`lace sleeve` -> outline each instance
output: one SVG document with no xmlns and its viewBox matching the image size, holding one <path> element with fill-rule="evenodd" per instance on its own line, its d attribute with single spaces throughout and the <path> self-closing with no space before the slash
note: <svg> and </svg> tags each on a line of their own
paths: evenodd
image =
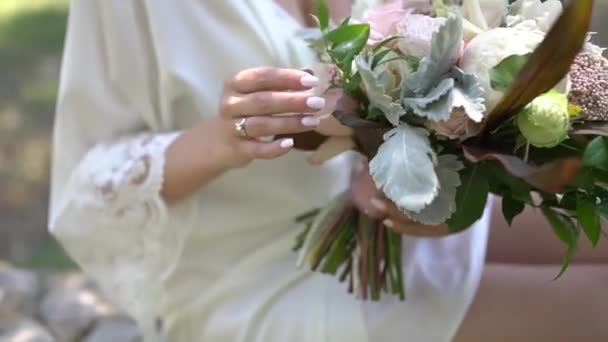
<svg viewBox="0 0 608 342">
<path fill-rule="evenodd" d="M 157 312 L 161 308 L 151 307 L 151 298 L 156 306 L 163 293 L 161 286 L 163 276 L 169 273 L 176 262 L 188 231 L 189 219 L 184 205 L 168 209 L 160 196 L 163 180 L 164 157 L 166 149 L 178 135 L 178 133 L 157 135 L 145 134 L 120 140 L 111 144 L 98 144 L 88 152 L 70 176 L 62 196 L 51 218 L 50 230 L 62 243 L 70 254 L 117 299 L 125 309 L 140 317 Z"/>
</svg>

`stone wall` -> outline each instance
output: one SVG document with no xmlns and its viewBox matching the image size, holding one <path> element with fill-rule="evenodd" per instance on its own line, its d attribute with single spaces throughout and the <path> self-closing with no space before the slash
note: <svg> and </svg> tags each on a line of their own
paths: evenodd
<svg viewBox="0 0 608 342">
<path fill-rule="evenodd" d="M 21 269 L 17 269 L 5 264 L 0 264 L 0 342 L 140 342 L 141 338 L 136 325 L 132 320 L 105 300 L 94 283 L 80 273 L 64 274 L 54 274 L 38 273 Z"/>
</svg>

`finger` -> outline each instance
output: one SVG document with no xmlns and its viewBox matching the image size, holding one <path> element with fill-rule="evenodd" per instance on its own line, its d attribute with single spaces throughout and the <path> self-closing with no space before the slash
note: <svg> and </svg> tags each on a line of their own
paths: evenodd
<svg viewBox="0 0 608 342">
<path fill-rule="evenodd" d="M 330 115 L 321 115 L 321 122 L 320 126 L 315 130 L 323 135 L 330 136 L 339 136 L 344 137 L 353 135 L 353 129 L 349 127 L 342 125 L 333 115 L 329 114 Z"/>
<path fill-rule="evenodd" d="M 303 70 L 267 67 L 261 67 L 244 70 L 238 73 L 228 82 L 227 86 L 235 92 L 244 94 L 265 91 L 307 90 L 319 85 L 319 79 L 308 72 Z"/>
<path fill-rule="evenodd" d="M 449 227 L 445 224 L 434 226 L 426 225 L 414 221 L 405 215 L 392 201 L 375 197 L 370 202 L 375 209 L 384 214 L 386 218 L 383 220 L 383 224 L 388 228 L 398 233 L 408 235 L 423 237 L 435 237 L 448 235 L 450 232 Z"/>
<path fill-rule="evenodd" d="M 312 165 L 320 165 L 344 152 L 354 149 L 355 145 L 353 141 L 350 137 L 329 137 L 324 143 L 320 145 L 318 149 L 311 154 L 307 159 L 308 163 Z"/>
<path fill-rule="evenodd" d="M 262 116 L 258 116 L 248 117 L 244 124 L 244 128 L 248 136 L 252 138 L 298 133 L 310 131 L 319 125 L 320 122 L 318 118 L 314 116 L 309 116 L 297 115 L 295 116 L 284 116 L 280 117 Z"/>
<path fill-rule="evenodd" d="M 270 142 L 262 142 L 255 140 L 243 140 L 240 144 L 241 151 L 251 160 L 256 159 L 275 159 L 284 155 L 288 153 L 292 148 L 294 144 L 294 140 L 289 138 Z"/>
<path fill-rule="evenodd" d="M 305 93 L 275 92 L 268 92 L 259 92 L 243 95 L 230 95 L 225 98 L 220 111 L 224 117 L 235 117 L 265 115 L 269 115 L 287 113 L 308 113 L 315 112 L 321 109 L 325 106 L 325 98 L 314 96 Z"/>
<path fill-rule="evenodd" d="M 384 198 L 375 197 L 370 200 L 370 204 L 377 210 L 383 213 L 385 218 L 386 218 L 395 224 L 408 225 L 416 222 L 411 219 L 396 206 L 393 202 L 389 200 Z"/>
</svg>

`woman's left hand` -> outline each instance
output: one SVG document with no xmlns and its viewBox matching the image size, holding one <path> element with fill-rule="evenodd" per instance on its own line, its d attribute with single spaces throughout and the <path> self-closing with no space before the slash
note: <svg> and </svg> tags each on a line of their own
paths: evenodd
<svg viewBox="0 0 608 342">
<path fill-rule="evenodd" d="M 393 202 L 386 198 L 382 192 L 377 189 L 373 180 L 369 173 L 367 161 L 363 161 L 354 172 L 351 183 L 350 192 L 351 200 L 357 208 L 367 215 L 375 219 L 382 220 L 386 227 L 400 234 L 409 235 L 420 237 L 438 237 L 450 234 L 447 225 L 430 226 L 419 223 L 412 220 L 399 210 L 399 209 Z"/>
</svg>

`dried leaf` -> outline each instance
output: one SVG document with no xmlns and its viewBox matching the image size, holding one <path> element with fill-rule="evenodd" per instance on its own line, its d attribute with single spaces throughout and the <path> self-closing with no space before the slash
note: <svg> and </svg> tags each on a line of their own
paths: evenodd
<svg viewBox="0 0 608 342">
<path fill-rule="evenodd" d="M 463 147 L 465 158 L 474 163 L 486 160 L 491 160 L 498 161 L 505 169 L 510 174 L 515 177 L 520 178 L 540 190 L 550 193 L 558 193 L 566 186 L 572 183 L 580 170 L 581 164 L 581 160 L 574 158 L 566 158 L 557 160 L 539 167 L 528 164 L 516 156 L 503 154 L 471 147 Z"/>
</svg>

